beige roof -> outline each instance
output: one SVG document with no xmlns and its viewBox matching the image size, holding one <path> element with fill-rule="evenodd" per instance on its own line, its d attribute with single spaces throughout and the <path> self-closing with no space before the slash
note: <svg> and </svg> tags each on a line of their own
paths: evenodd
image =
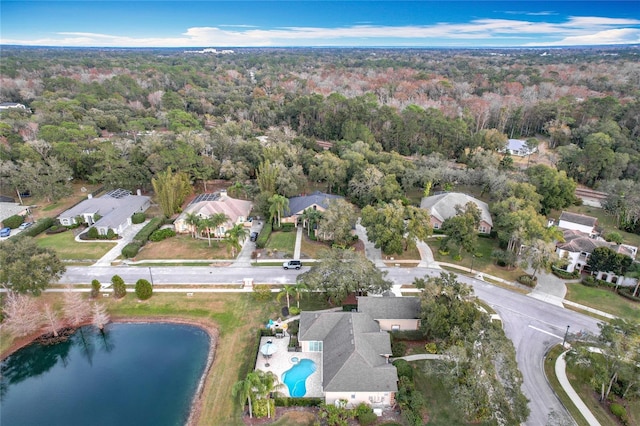
<svg viewBox="0 0 640 426">
<path fill-rule="evenodd" d="M 488 204 L 471 196 L 462 193 L 450 192 L 446 192 L 441 194 L 426 197 L 421 200 L 421 208 L 430 210 L 430 214 L 442 222 L 447 219 L 457 215 L 456 206 L 464 207 L 469 202 L 475 203 L 478 207 L 481 213 L 481 220 L 487 223 L 488 225 L 493 226 L 491 215 L 489 211 Z"/>
<path fill-rule="evenodd" d="M 191 204 L 187 206 L 176 220 L 177 221 L 184 221 L 188 213 L 194 213 L 202 217 L 209 217 L 215 214 L 224 213 L 229 219 L 229 223 L 235 224 L 240 216 L 247 218 L 251 210 L 253 204 L 249 201 L 237 199 L 226 196 L 223 196 L 218 199 L 213 201 L 202 201 Z"/>
</svg>

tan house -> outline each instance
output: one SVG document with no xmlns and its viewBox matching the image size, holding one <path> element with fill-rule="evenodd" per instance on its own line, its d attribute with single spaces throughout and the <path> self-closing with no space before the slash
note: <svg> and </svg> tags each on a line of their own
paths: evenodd
<svg viewBox="0 0 640 426">
<path fill-rule="evenodd" d="M 237 224 L 249 227 L 252 225 L 247 220 L 252 208 L 251 201 L 236 199 L 228 196 L 226 191 L 220 191 L 219 193 L 209 194 L 202 194 L 196 197 L 183 211 L 174 222 L 174 226 L 177 233 L 188 233 L 192 232 L 192 228 L 186 221 L 188 215 L 192 213 L 202 218 L 207 218 L 219 213 L 227 215 L 228 221 L 216 229 L 212 236 L 218 238 L 224 237 L 226 232 Z"/>
<path fill-rule="evenodd" d="M 422 198 L 420 207 L 430 211 L 431 223 L 434 230 L 440 229 L 445 220 L 457 215 L 456 206 L 463 207 L 468 203 L 473 202 L 478 207 L 481 213 L 481 219 L 478 228 L 478 233 L 488 234 L 491 232 L 493 224 L 491 214 L 490 215 L 488 204 L 466 194 L 453 192 L 444 192 L 444 193 Z"/>
<path fill-rule="evenodd" d="M 418 330 L 420 325 L 420 300 L 416 297 L 373 297 L 357 296 L 357 312 L 366 313 L 379 324 L 381 330 L 390 331 L 395 331 Z"/>
<path fill-rule="evenodd" d="M 321 381 L 326 404 L 334 404 L 339 400 L 345 400 L 348 407 L 354 407 L 361 403 L 365 403 L 375 408 L 389 407 L 394 405 L 398 379 L 396 367 L 388 361 L 391 356 L 391 346 L 389 332 L 381 331 L 378 324 L 367 314 L 354 312 L 302 312 L 300 317 L 299 342 L 303 352 L 322 352 Z"/>
</svg>

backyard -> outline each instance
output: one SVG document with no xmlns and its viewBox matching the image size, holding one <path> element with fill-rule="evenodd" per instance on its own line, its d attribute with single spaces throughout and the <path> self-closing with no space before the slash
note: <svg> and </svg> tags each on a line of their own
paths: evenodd
<svg viewBox="0 0 640 426">
<path fill-rule="evenodd" d="M 116 243 L 111 241 L 89 242 L 76 242 L 73 231 L 66 231 L 56 234 L 42 234 L 35 239 L 39 247 L 45 248 L 49 248 L 53 250 L 57 253 L 61 260 L 68 261 L 81 264 L 86 263 L 92 263 L 106 254 Z"/>
</svg>

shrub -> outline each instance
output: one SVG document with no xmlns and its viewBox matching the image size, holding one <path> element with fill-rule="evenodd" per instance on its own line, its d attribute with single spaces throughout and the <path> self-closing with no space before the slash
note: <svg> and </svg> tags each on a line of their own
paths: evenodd
<svg viewBox="0 0 640 426">
<path fill-rule="evenodd" d="M 127 291 L 126 286 L 124 281 L 120 276 L 116 275 L 114 275 L 111 280 L 113 287 L 114 298 L 121 298 L 125 296 Z"/>
<path fill-rule="evenodd" d="M 533 287 L 537 284 L 536 283 L 537 280 L 529 275 L 525 274 L 518 277 L 517 280 L 520 283 L 529 287 Z"/>
<path fill-rule="evenodd" d="M 292 232 L 295 228 L 295 224 L 291 223 L 285 223 L 281 224 L 280 230 L 283 232 Z"/>
<path fill-rule="evenodd" d="M 146 220 L 146 216 L 144 212 L 137 212 L 132 215 L 132 224 L 138 224 L 142 223 Z"/>
<path fill-rule="evenodd" d="M 257 240 L 256 241 L 256 248 L 261 249 L 265 247 L 272 231 L 272 226 L 270 223 L 266 223 L 263 228 L 259 235 Z"/>
<path fill-rule="evenodd" d="M 137 241 L 141 246 L 145 244 L 148 240 L 151 234 L 162 226 L 163 222 L 163 218 L 155 217 L 148 222 L 136 235 L 134 238 L 134 241 Z"/>
<path fill-rule="evenodd" d="M 4 227 L 8 227 L 12 229 L 15 229 L 19 227 L 24 221 L 24 220 L 23 216 L 18 215 L 14 215 L 7 218 L 2 221 Z"/>
<path fill-rule="evenodd" d="M 425 349 L 427 353 L 432 354 L 436 354 L 437 352 L 437 344 L 433 342 L 432 342 L 425 344 Z"/>
<path fill-rule="evenodd" d="M 627 413 L 625 407 L 617 403 L 612 403 L 610 406 L 610 410 L 612 414 L 619 418 L 622 422 L 624 424 L 628 423 L 627 422 Z"/>
<path fill-rule="evenodd" d="M 267 301 L 271 299 L 272 295 L 271 288 L 267 285 L 261 284 L 263 285 L 254 285 L 253 288 L 253 292 L 254 298 L 258 301 Z"/>
<path fill-rule="evenodd" d="M 399 360 L 395 360 L 393 363 L 397 370 L 398 377 L 406 377 L 412 380 L 413 380 L 413 376 L 414 372 L 412 367 L 411 366 L 406 360 L 400 359 Z"/>
<path fill-rule="evenodd" d="M 253 413 L 254 417 L 260 418 L 265 417 L 268 415 L 267 407 L 267 403 L 271 405 L 270 411 L 273 416 L 275 413 L 275 401 L 272 399 L 256 399 L 252 404 Z"/>
<path fill-rule="evenodd" d="M 276 406 L 280 406 L 287 407 L 291 406 L 308 407 L 316 407 L 323 403 L 323 398 L 314 398 L 310 397 L 294 398 L 278 397 L 273 400 Z"/>
<path fill-rule="evenodd" d="M 55 221 L 53 218 L 43 218 L 30 227 L 20 233 L 19 236 L 27 236 L 34 237 L 45 231 L 54 225 Z"/>
<path fill-rule="evenodd" d="M 98 239 L 99 237 L 99 233 L 97 229 L 98 228 L 92 227 L 88 229 L 87 233 L 87 237 L 91 239 Z"/>
<path fill-rule="evenodd" d="M 97 298 L 99 294 L 101 286 L 100 282 L 96 279 L 94 279 L 93 281 L 92 279 L 91 286 L 90 297 L 93 298 Z"/>
<path fill-rule="evenodd" d="M 581 280 L 581 284 L 582 284 L 588 287 L 597 287 L 598 285 L 597 281 L 596 280 L 593 276 L 586 276 Z"/>
<path fill-rule="evenodd" d="M 46 234 L 48 235 L 57 234 L 68 231 L 70 229 L 69 227 L 61 226 L 54 225 L 45 231 Z"/>
<path fill-rule="evenodd" d="M 407 349 L 407 345 L 403 341 L 399 341 L 395 339 L 392 339 L 392 344 L 391 342 L 392 350 L 392 356 L 395 357 L 401 357 L 405 355 Z"/>
<path fill-rule="evenodd" d="M 358 414 L 357 417 L 358 421 L 360 425 L 365 426 L 374 424 L 377 420 L 377 416 L 369 406 L 370 411 L 366 413 Z"/>
<path fill-rule="evenodd" d="M 114 229 L 108 229 L 106 236 L 106 239 L 110 239 L 109 240 L 117 238 L 117 236 L 113 230 Z"/>
<path fill-rule="evenodd" d="M 143 300 L 147 300 L 152 296 L 153 290 L 152 286 L 150 282 L 144 279 L 139 279 L 136 283 L 135 288 L 135 292 L 138 299 Z"/>
<path fill-rule="evenodd" d="M 155 231 L 150 235 L 149 240 L 155 242 L 161 241 L 168 238 L 173 237 L 177 234 L 176 233 L 175 231 L 169 228 L 164 228 L 166 229 L 160 229 Z"/>
<path fill-rule="evenodd" d="M 604 239 L 608 242 L 614 242 L 618 244 L 622 244 L 623 242 L 623 238 L 621 234 L 617 232 L 613 231 L 610 232 L 604 235 Z"/>
<path fill-rule="evenodd" d="M 300 308 L 299 308 L 296 306 L 291 306 L 289 309 L 289 314 L 293 316 L 301 314 L 300 313 Z"/>
<path fill-rule="evenodd" d="M 554 266 L 553 268 L 552 266 L 552 273 L 560 278 L 565 279 L 574 279 L 579 278 L 580 274 L 578 271 L 568 272 L 565 270 L 558 268 Z"/>
<path fill-rule="evenodd" d="M 640 302 L 640 297 L 636 296 L 633 296 L 633 288 L 620 288 L 618 292 L 621 296 L 633 301 L 638 302 Z"/>
<path fill-rule="evenodd" d="M 136 243 L 137 242 L 132 242 L 123 247 L 122 251 L 121 252 L 122 256 L 128 259 L 134 258 L 137 254 L 141 248 L 140 244 Z"/>
</svg>

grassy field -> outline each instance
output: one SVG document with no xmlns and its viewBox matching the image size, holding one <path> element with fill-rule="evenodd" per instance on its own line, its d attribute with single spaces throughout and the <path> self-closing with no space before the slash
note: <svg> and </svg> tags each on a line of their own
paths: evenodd
<svg viewBox="0 0 640 426">
<path fill-rule="evenodd" d="M 62 260 L 98 260 L 112 248 L 117 243 L 113 242 L 76 242 L 72 231 L 68 231 L 53 235 L 42 234 L 35 239 L 39 247 L 48 248 L 53 249 Z"/>
<path fill-rule="evenodd" d="M 329 245 L 316 241 L 311 240 L 305 232 L 302 237 L 301 246 L 301 257 L 312 259 L 319 259 L 321 251 L 330 249 Z"/>
<path fill-rule="evenodd" d="M 231 252 L 224 241 L 211 240 L 211 246 L 210 248 L 207 239 L 195 239 L 187 234 L 183 234 L 158 242 L 147 242 L 143 248 L 136 256 L 135 260 L 168 259 L 231 259 Z"/>
<path fill-rule="evenodd" d="M 585 305 L 615 315 L 619 317 L 637 321 L 640 321 L 640 303 L 634 302 L 618 295 L 610 290 L 585 286 L 579 283 L 567 283 L 567 293 L 565 298 L 571 301 Z"/>
<path fill-rule="evenodd" d="M 268 241 L 265 248 L 267 252 L 276 252 L 285 253 L 285 257 L 292 257 L 295 249 L 296 234 L 295 230 L 288 232 L 272 232 Z"/>
</svg>

